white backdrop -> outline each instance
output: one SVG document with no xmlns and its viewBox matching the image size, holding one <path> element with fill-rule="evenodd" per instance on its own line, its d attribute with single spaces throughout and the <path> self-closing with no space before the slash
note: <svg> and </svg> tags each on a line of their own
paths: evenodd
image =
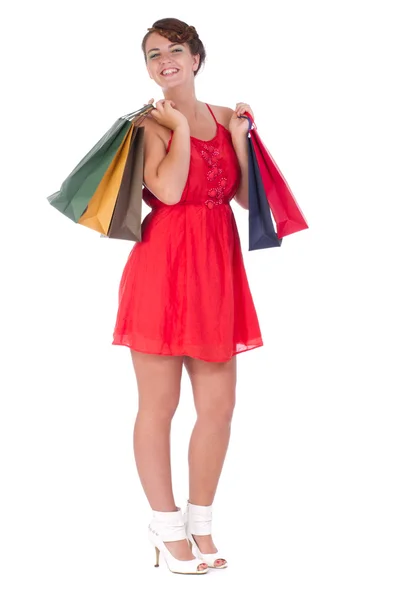
<svg viewBox="0 0 400 600">
<path fill-rule="evenodd" d="M 227 596 L 317 600 L 399 598 L 399 359 L 398 280 L 399 152 L 398 25 L 394 2 L 287 0 L 225 4 L 210 1 L 139 4 L 120 0 L 105 4 L 86 0 L 53 3 L 39 0 L 2 9 L 2 90 L 1 383 L 1 594 L 4 599 L 68 599 L 195 598 Z M 150 512 L 133 464 L 132 431 L 137 403 L 136 385 L 128 348 L 111 346 L 120 277 L 132 243 L 99 238 L 99 234 L 67 220 L 45 200 L 118 117 L 161 95 L 147 76 L 139 43 L 155 19 L 173 16 L 195 25 L 206 46 L 209 61 L 197 79 L 198 99 L 232 107 L 241 100 L 253 106 L 259 133 L 287 179 L 311 227 L 284 240 L 281 249 L 248 252 L 247 213 L 233 202 L 250 284 L 266 346 L 238 356 L 239 382 L 231 442 L 215 503 L 214 539 L 230 562 L 229 569 L 199 578 L 174 577 L 166 568 L 153 569 L 154 555 L 146 536 Z M 195 418 L 189 381 L 184 371 L 181 402 L 173 424 L 173 462 L 176 502 L 183 506 L 187 497 L 187 444 Z"/>
</svg>

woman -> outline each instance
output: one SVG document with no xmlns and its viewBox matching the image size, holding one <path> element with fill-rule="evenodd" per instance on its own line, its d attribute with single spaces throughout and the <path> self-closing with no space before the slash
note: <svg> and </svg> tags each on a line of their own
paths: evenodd
<svg viewBox="0 0 400 600">
<path fill-rule="evenodd" d="M 230 202 L 234 198 L 244 208 L 248 209 L 247 139 L 248 120 L 240 117 L 247 111 L 252 114 L 249 104 L 239 103 L 234 111 L 229 108 L 205 104 L 196 98 L 194 80 L 205 59 L 204 47 L 194 27 L 176 19 L 163 19 L 153 24 L 143 39 L 142 47 L 149 76 L 161 87 L 164 97 L 145 121 L 144 180 L 144 200 L 152 209 L 142 223 L 142 241 L 133 247 L 123 272 L 119 290 L 119 305 L 113 344 L 130 346 L 139 394 L 139 407 L 134 429 L 134 453 L 139 476 L 153 513 L 153 518 L 149 526 L 149 536 L 156 549 L 156 567 L 161 551 L 171 572 L 205 574 L 209 568 L 227 567 L 226 558 L 219 554 L 211 535 L 212 506 L 228 445 L 235 395 L 237 354 L 263 345 L 258 321 L 244 267 L 238 232 Z M 183 364 L 187 370 L 192 385 L 197 418 L 189 446 L 189 501 L 184 515 L 176 505 L 171 485 L 170 440 L 171 421 L 179 401 Z"/>
</svg>

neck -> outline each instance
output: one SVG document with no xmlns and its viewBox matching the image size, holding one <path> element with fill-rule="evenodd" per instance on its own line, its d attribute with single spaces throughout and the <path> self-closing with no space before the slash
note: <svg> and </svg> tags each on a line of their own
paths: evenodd
<svg viewBox="0 0 400 600">
<path fill-rule="evenodd" d="M 195 121 L 201 111 L 202 104 L 197 100 L 195 90 L 193 85 L 189 86 L 177 86 L 171 89 L 163 90 L 165 99 L 172 100 L 175 104 L 175 108 L 185 115 L 189 121 Z"/>
</svg>

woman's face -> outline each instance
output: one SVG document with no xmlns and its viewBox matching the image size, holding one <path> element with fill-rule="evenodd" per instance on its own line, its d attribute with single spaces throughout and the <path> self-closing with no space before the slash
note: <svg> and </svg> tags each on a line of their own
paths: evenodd
<svg viewBox="0 0 400 600">
<path fill-rule="evenodd" d="M 174 43 L 159 34 L 154 32 L 148 38 L 145 45 L 147 69 L 151 79 L 152 79 L 163 89 L 174 87 L 185 82 L 190 79 L 193 79 L 195 71 L 197 70 L 199 62 L 199 55 L 195 56 L 191 54 L 188 44 L 184 43 L 182 44 Z"/>
</svg>

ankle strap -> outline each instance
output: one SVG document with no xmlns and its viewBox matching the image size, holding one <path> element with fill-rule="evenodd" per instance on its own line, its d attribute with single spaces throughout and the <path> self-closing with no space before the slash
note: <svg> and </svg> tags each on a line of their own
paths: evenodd
<svg viewBox="0 0 400 600">
<path fill-rule="evenodd" d="M 206 506 L 195 505 L 188 502 L 187 507 L 188 522 L 189 532 L 195 535 L 210 535 L 212 530 L 212 505 Z"/>
<path fill-rule="evenodd" d="M 163 542 L 178 541 L 186 538 L 184 520 L 180 507 L 176 511 L 170 512 L 153 511 L 153 518 L 149 526 L 149 530 L 160 537 Z"/>
</svg>

